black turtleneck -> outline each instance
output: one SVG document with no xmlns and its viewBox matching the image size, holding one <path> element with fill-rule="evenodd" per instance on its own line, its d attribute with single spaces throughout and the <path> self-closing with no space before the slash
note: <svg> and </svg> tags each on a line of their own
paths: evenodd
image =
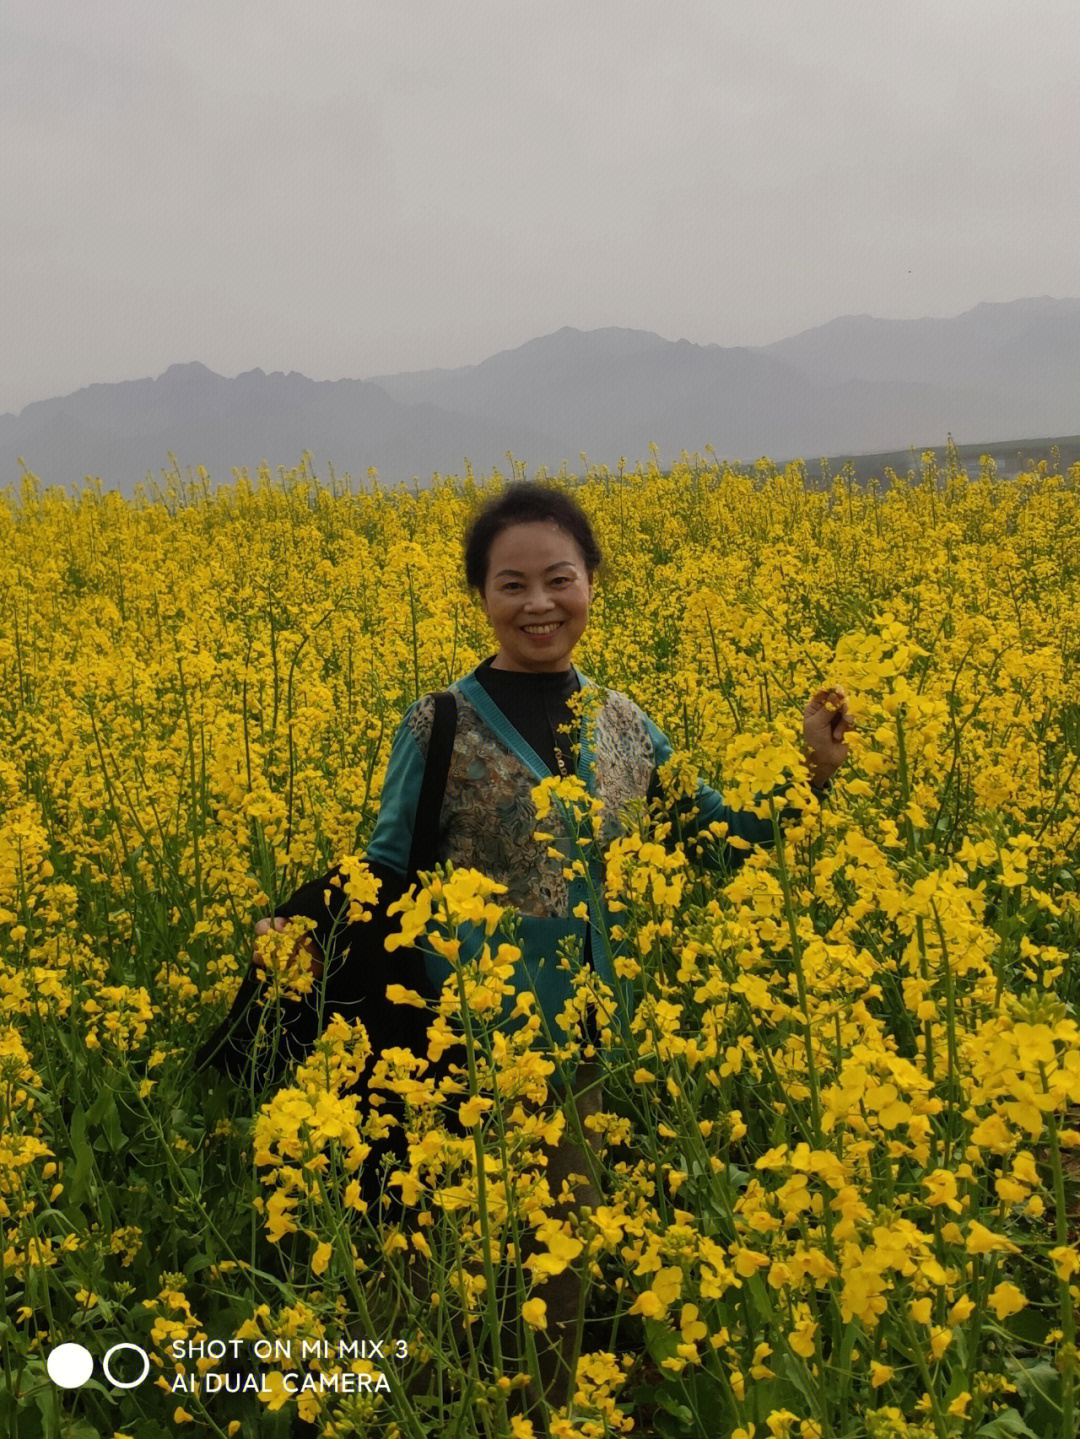
<svg viewBox="0 0 1080 1439">
<path fill-rule="evenodd" d="M 572 749 L 579 736 L 579 723 L 569 706 L 569 698 L 580 688 L 576 671 L 572 666 L 564 671 L 534 673 L 493 668 L 492 656 L 476 668 L 475 677 L 509 721 L 554 774 L 559 774 L 554 746 L 559 745 L 568 775 L 576 773 L 576 757 Z M 585 926 L 584 963 L 591 967 L 591 930 Z M 590 1010 L 588 1028 L 589 1038 L 595 1042 L 595 1022 Z M 572 726 L 569 730 L 560 731 L 560 726 Z"/>
<path fill-rule="evenodd" d="M 555 775 L 560 774 L 554 747 L 558 744 L 568 774 L 575 774 L 576 764 L 573 747 L 578 737 L 578 726 L 568 701 L 580 686 L 573 666 L 564 671 L 534 673 L 493 668 L 493 658 L 488 658 L 475 670 L 475 677 L 505 716 Z M 559 733 L 560 726 L 572 725 L 572 730 Z"/>
</svg>

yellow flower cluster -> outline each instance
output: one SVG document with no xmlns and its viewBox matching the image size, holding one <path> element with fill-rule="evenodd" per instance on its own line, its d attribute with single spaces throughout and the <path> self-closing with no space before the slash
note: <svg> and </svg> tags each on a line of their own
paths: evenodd
<svg viewBox="0 0 1080 1439">
<path fill-rule="evenodd" d="M 360 1210 L 365 1207 L 355 1175 L 371 1150 L 361 1133 L 362 1121 L 357 1094 L 351 1093 L 372 1050 L 366 1033 L 359 1022 L 348 1023 L 335 1014 L 309 1058 L 295 1070 L 290 1085 L 277 1091 L 256 1119 L 253 1138 L 255 1165 L 266 1170 L 262 1182 L 275 1186 L 268 1200 L 258 1197 L 252 1203 L 265 1216 L 268 1237 L 273 1243 L 299 1228 L 293 1215 L 301 1198 L 320 1195 L 324 1175 L 331 1169 L 331 1155 L 339 1157 L 344 1183 L 341 1202 L 349 1209 Z M 316 1249 L 315 1273 L 322 1272 L 321 1257 Z"/>
</svg>

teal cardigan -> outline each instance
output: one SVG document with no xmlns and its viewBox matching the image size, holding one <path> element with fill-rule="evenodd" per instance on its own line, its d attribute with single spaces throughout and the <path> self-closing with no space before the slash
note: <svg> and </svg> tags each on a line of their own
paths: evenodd
<svg viewBox="0 0 1080 1439">
<path fill-rule="evenodd" d="M 476 869 L 508 887 L 498 901 L 519 911 L 522 958 L 516 987 L 531 987 L 556 1043 L 565 1038 L 555 1021 L 572 992 L 572 970 L 561 964 L 560 942 L 572 940 L 580 956 L 586 923 L 572 914 L 583 902 L 588 905 L 593 964 L 616 995 L 617 1021 L 623 1027 L 633 1010 L 633 984 L 616 976 L 612 962 L 622 946 L 609 935 L 618 919 L 603 902 L 603 867 L 591 844 L 585 856 L 592 885 L 582 876 L 567 880 L 562 870 L 578 854 L 556 803 L 541 825 L 529 791 L 553 773 L 510 723 L 472 673 L 450 687 L 458 704 L 457 733 L 440 817 L 439 860 Z M 609 841 L 623 829 L 618 813 L 627 801 L 647 798 L 658 770 L 673 753 L 669 740 L 635 703 L 616 691 L 607 690 L 593 717 L 582 717 L 577 775 L 604 807 L 604 838 Z M 369 858 L 405 875 L 433 715 L 432 696 L 424 696 L 407 711 L 394 739 L 383 784 L 377 821 L 367 851 Z M 751 845 L 773 842 L 772 821 L 729 808 L 717 792 L 698 782 L 693 829 L 699 832 L 718 820 Z M 438 992 L 451 972 L 449 962 L 425 946 L 427 974 Z M 460 930 L 462 962 L 478 956 L 485 937 L 480 927 L 466 926 Z M 746 854 L 724 844 L 714 849 L 714 863 L 733 869 Z M 533 836 L 538 827 L 555 838 L 538 842 Z M 592 681 L 578 670 L 582 689 L 594 688 Z M 512 1001 L 506 1001 L 503 1019 L 508 1027 Z"/>
</svg>

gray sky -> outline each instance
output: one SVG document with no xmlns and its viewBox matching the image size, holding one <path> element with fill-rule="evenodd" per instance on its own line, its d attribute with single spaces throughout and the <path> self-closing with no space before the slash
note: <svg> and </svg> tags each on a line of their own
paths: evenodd
<svg viewBox="0 0 1080 1439">
<path fill-rule="evenodd" d="M 906 0 L 891 5 L 833 0 L 348 0 L 213 0 L 1 0 L 0 89 L 6 222 L 0 230 L 0 291 L 5 340 L 0 413 L 95 382 L 138 378 L 194 358 L 228 376 L 257 366 L 330 379 L 471 363 L 562 327 L 627 326 L 700 343 L 762 345 L 847 312 L 909 319 L 1034 295 L 1080 296 L 1080 9 L 1075 0 Z"/>
</svg>

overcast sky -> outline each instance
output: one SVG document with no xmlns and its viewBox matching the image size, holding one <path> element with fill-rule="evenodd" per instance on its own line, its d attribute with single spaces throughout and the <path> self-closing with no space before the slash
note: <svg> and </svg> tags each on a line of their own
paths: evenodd
<svg viewBox="0 0 1080 1439">
<path fill-rule="evenodd" d="M 859 0 L 437 0 L 253 0 L 78 0 L 1 0 L 0 57 L 5 222 L 0 232 L 0 289 L 4 334 L 0 413 L 92 383 L 158 375 L 171 363 L 198 359 L 221 374 L 279 369 L 324 379 L 470 364 L 562 327 L 626 326 L 699 343 L 761 345 L 849 312 L 901 318 L 957 314 L 979 302 L 1080 294 L 1080 9 L 1075 0 L 908 0 L 887 6 Z"/>
</svg>

